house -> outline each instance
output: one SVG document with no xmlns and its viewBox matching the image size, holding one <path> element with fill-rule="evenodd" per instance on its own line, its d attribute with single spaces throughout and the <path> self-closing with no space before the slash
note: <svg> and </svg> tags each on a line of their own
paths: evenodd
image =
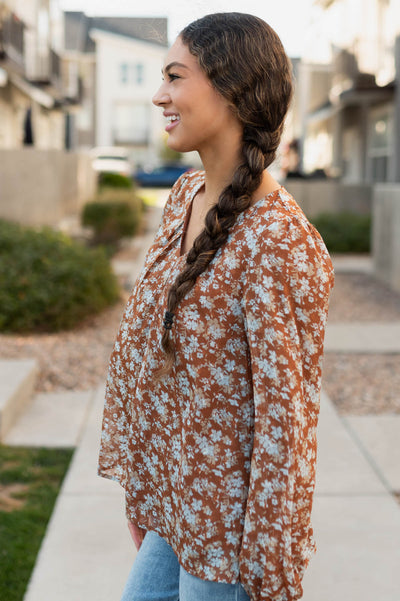
<svg viewBox="0 0 400 601">
<path fill-rule="evenodd" d="M 303 57 L 299 72 L 299 92 L 302 99 L 303 130 L 301 135 L 303 168 L 307 173 L 320 169 L 349 183 L 400 182 L 400 3 L 395 0 L 315 0 L 316 10 L 309 52 Z M 317 63 L 315 58 L 320 56 L 324 58 Z"/>
<path fill-rule="evenodd" d="M 61 61 L 62 42 L 61 35 L 62 13 L 59 9 L 57 0 L 31 0 L 27 2 L 20 0 L 2 0 L 0 4 L 0 149 L 13 149 L 25 146 L 33 146 L 39 149 L 63 149 L 65 145 L 68 108 L 73 103 L 67 102 L 63 94 L 62 84 Z"/>
<path fill-rule="evenodd" d="M 161 69 L 167 48 L 167 18 L 89 17 L 80 12 L 65 12 L 65 48 L 64 57 L 68 79 L 73 87 L 76 80 L 74 74 L 79 73 L 82 81 L 81 101 L 82 109 L 76 116 L 75 129 L 75 144 L 79 147 L 106 146 L 118 145 L 128 148 L 135 164 L 156 163 L 162 143 L 162 113 L 151 104 L 151 99 L 161 80 Z"/>
</svg>

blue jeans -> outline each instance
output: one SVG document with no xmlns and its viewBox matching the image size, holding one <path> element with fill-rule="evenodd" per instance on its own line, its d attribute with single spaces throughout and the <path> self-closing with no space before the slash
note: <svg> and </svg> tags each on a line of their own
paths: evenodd
<svg viewBox="0 0 400 601">
<path fill-rule="evenodd" d="M 240 583 L 232 584 L 203 580 L 191 575 L 179 565 L 177 557 L 169 544 L 155 532 L 150 531 L 146 535 L 138 552 L 122 596 L 121 601 L 250 601 L 249 597 Z"/>
</svg>

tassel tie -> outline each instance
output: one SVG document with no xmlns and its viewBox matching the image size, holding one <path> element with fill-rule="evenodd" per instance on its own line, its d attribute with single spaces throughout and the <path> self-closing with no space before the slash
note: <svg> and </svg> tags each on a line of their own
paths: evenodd
<svg viewBox="0 0 400 601">
<path fill-rule="evenodd" d="M 165 313 L 164 319 L 163 321 L 163 325 L 166 330 L 170 330 L 172 329 L 173 321 L 175 314 L 167 310 Z"/>
</svg>

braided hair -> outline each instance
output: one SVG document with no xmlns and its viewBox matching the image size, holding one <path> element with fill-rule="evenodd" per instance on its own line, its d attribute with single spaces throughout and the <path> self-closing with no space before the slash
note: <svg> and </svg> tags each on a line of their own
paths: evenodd
<svg viewBox="0 0 400 601">
<path fill-rule="evenodd" d="M 174 344 L 171 332 L 175 311 L 181 301 L 192 289 L 199 275 L 205 271 L 217 252 L 226 242 L 231 228 L 239 215 L 251 205 L 252 196 L 261 183 L 264 169 L 273 162 L 280 140 L 286 115 L 292 95 L 292 75 L 290 62 L 276 33 L 266 22 L 256 16 L 240 13 L 215 13 L 197 20 L 185 27 L 180 35 L 182 41 L 196 58 L 213 86 L 229 103 L 242 126 L 243 131 L 240 161 L 229 185 L 224 188 L 215 205 L 210 208 L 205 218 L 205 227 L 195 240 L 187 256 L 185 266 L 169 289 L 162 341 L 162 346 L 167 360 L 159 375 L 168 374 L 174 362 Z"/>
</svg>

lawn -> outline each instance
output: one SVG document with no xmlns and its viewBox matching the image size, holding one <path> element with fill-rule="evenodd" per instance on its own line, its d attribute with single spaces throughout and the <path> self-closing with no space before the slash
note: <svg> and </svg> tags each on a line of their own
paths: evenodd
<svg viewBox="0 0 400 601">
<path fill-rule="evenodd" d="M 0 599 L 7 601 L 22 601 L 37 554 L 60 487 L 73 453 L 73 449 L 36 449 L 0 446 Z"/>
</svg>

